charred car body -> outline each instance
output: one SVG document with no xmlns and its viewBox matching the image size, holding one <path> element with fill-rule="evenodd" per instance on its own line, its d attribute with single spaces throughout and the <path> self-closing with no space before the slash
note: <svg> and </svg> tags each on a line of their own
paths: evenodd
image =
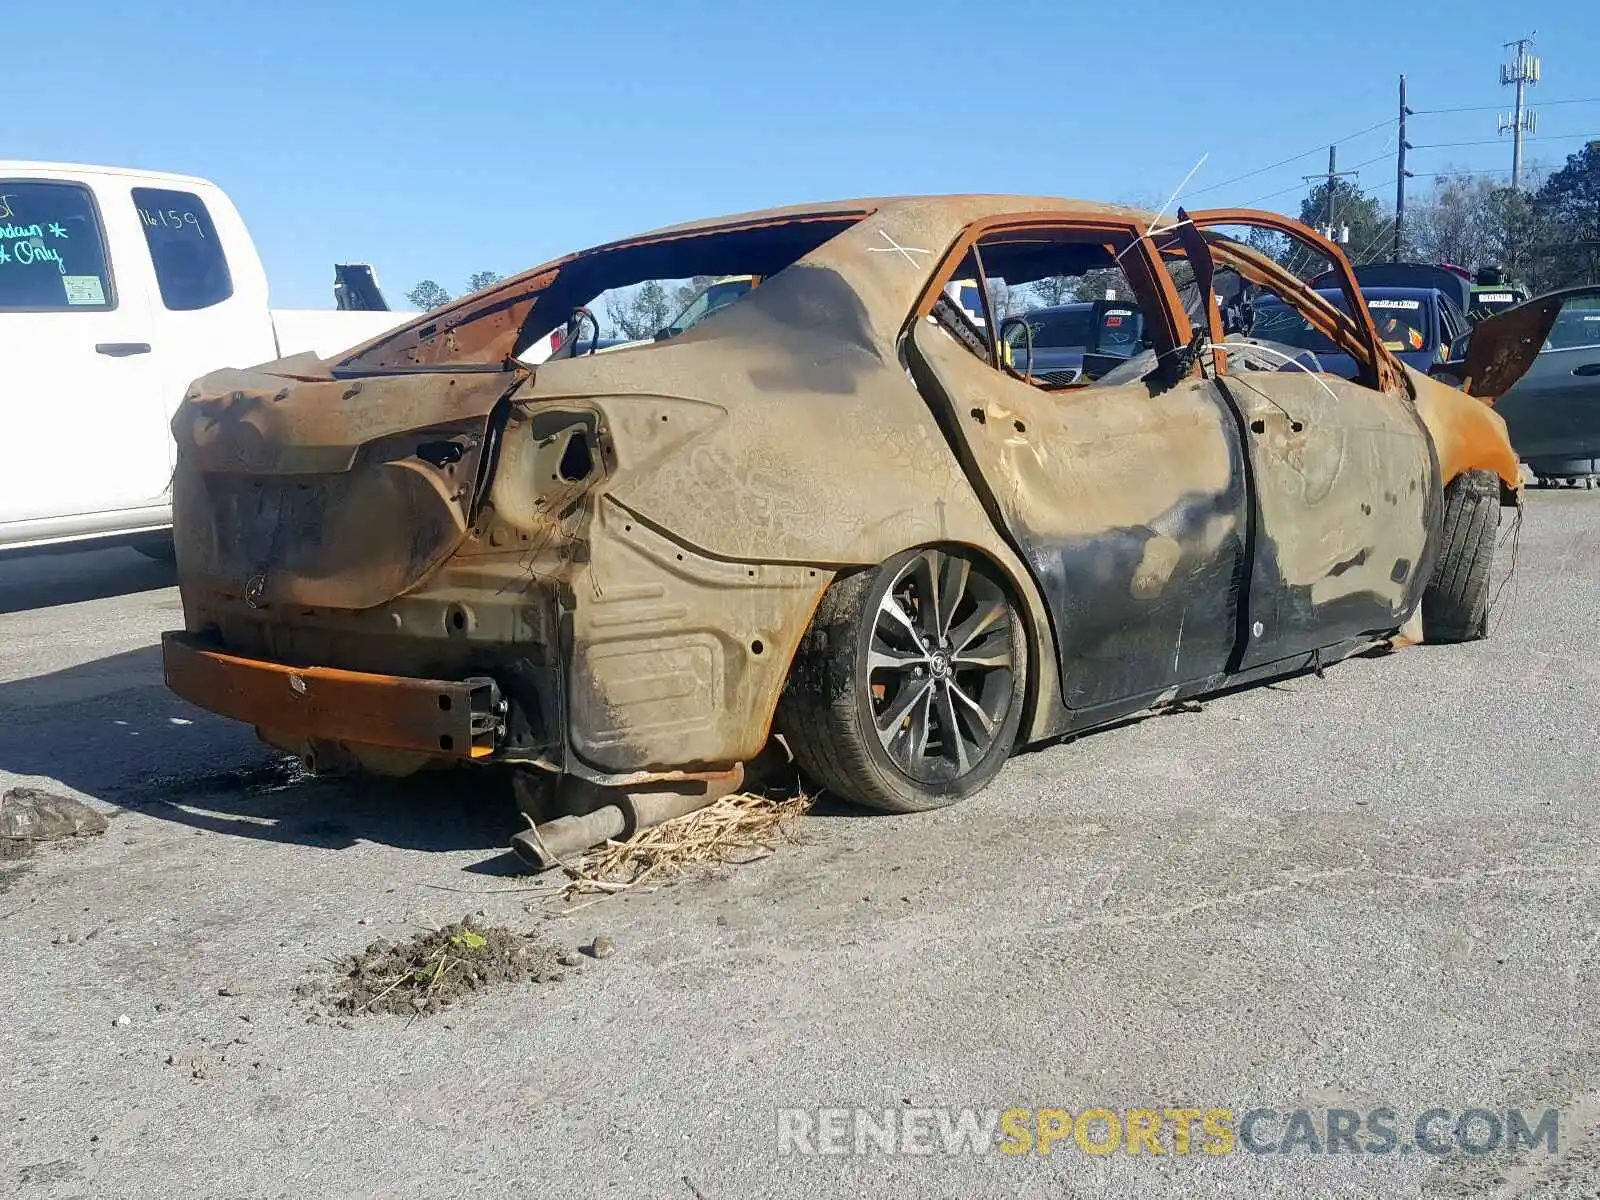
<svg viewBox="0 0 1600 1200">
<path fill-rule="evenodd" d="M 534 828 L 518 844 L 537 862 L 685 809 L 732 785 L 778 730 L 816 783 L 864 804 L 903 812 L 950 802 L 983 787 L 1015 746 L 1081 730 L 1188 695 L 1328 663 L 1401 628 L 1443 641 L 1482 635 L 1498 506 L 1520 501 L 1518 464 L 1499 418 L 1480 401 L 1405 367 L 1384 348 L 1339 251 L 1286 217 L 1239 211 L 1187 214 L 1162 226 L 1136 210 L 1054 199 L 967 196 L 841 202 L 681 226 L 571 256 L 510 279 L 328 362 L 306 356 L 199 380 L 175 420 L 177 553 L 187 629 L 164 638 L 168 685 L 194 703 L 255 725 L 264 739 L 321 761 L 393 772 L 458 761 L 511 764 L 525 786 Z M 1017 283 L 1118 265 L 1131 282 L 1149 349 L 1091 384 L 1055 387 L 1009 364 L 993 312 L 977 323 L 947 293 L 952 279 Z M 596 295 L 645 280 L 731 273 L 761 276 L 763 284 L 680 337 L 592 356 L 576 336 L 536 369 L 517 361 L 518 349 L 585 320 Z M 1225 339 L 1210 282 L 1222 267 L 1284 296 L 1355 365 L 1353 380 L 1291 368 L 1272 347 Z M 1342 271 L 1343 311 L 1222 228 L 1259 224 L 1325 253 Z M 1516 376 L 1515 353 L 1478 372 L 1478 395 Z M 1201 303 L 1186 305 L 1168 268 L 1189 266 Z"/>
</svg>

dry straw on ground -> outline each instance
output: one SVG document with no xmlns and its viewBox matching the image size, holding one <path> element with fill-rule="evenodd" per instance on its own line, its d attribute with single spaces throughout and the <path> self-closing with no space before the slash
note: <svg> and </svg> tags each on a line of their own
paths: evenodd
<svg viewBox="0 0 1600 1200">
<path fill-rule="evenodd" d="M 627 841 L 608 841 L 591 849 L 564 868 L 572 881 L 565 890 L 568 896 L 599 893 L 601 897 L 649 883 L 659 885 L 696 868 L 706 870 L 721 865 L 743 865 L 772 855 L 780 843 L 798 841 L 797 822 L 812 804 L 812 797 L 803 794 L 777 799 L 749 793 L 737 793 L 718 799 L 706 807 L 641 831 Z"/>
</svg>

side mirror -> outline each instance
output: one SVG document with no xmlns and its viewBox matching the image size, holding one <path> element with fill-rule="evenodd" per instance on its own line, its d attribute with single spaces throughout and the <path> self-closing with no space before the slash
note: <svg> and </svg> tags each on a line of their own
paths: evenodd
<svg viewBox="0 0 1600 1200">
<path fill-rule="evenodd" d="M 674 334 L 670 328 L 664 327 L 654 333 L 652 340 L 658 342 L 667 340 Z"/>
</svg>

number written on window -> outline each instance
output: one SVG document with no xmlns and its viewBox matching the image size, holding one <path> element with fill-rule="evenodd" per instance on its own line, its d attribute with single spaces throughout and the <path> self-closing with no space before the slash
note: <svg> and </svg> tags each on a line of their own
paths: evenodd
<svg viewBox="0 0 1600 1200">
<path fill-rule="evenodd" d="M 131 194 L 142 225 L 164 306 L 171 311 L 191 311 L 207 308 L 226 300 L 234 293 L 229 265 L 210 213 L 198 195 L 169 189 L 135 188 Z"/>
<path fill-rule="evenodd" d="M 189 229 L 202 238 L 206 237 L 205 228 L 201 222 L 198 214 L 192 210 L 166 209 L 151 210 L 141 207 L 137 210 L 141 218 L 147 226 L 180 230 Z"/>
</svg>

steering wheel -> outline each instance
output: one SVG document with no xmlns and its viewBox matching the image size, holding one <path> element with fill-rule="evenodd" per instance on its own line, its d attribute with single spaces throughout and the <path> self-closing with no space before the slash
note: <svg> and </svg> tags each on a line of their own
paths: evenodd
<svg viewBox="0 0 1600 1200">
<path fill-rule="evenodd" d="M 1001 360 L 1002 367 L 1009 373 L 1026 382 L 1031 381 L 1034 340 L 1031 326 L 1022 315 L 1014 315 L 1004 319 L 1000 325 L 999 336 L 999 343 L 1002 348 L 1009 345 L 1007 334 L 1009 329 L 1019 325 L 1024 331 L 1026 343 L 1026 357 L 1024 369 L 1019 372 L 1014 365 Z"/>
</svg>

